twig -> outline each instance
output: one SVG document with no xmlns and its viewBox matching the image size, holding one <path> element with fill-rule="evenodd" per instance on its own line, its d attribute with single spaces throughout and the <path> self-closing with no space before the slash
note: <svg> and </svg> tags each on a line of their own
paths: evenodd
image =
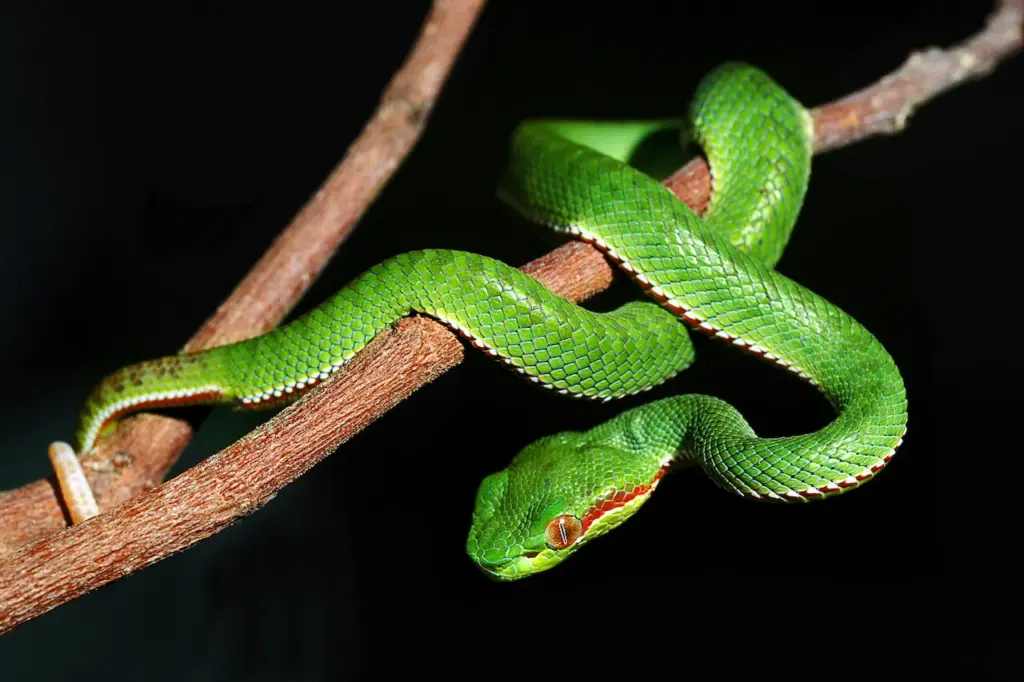
<svg viewBox="0 0 1024 682">
<path fill-rule="evenodd" d="M 1024 0 L 1002 0 L 989 18 L 984 29 L 958 45 L 943 49 L 934 47 L 914 52 L 900 68 L 888 74 L 872 85 L 840 99 L 812 110 L 815 123 L 815 153 L 820 154 L 879 134 L 896 134 L 904 129 L 912 113 L 918 106 L 967 81 L 988 75 L 1000 63 L 1021 49 L 1024 18 Z M 703 210 L 710 195 L 708 168 L 704 159 L 696 157 L 665 181 L 670 189 L 698 210 Z"/>
<path fill-rule="evenodd" d="M 259 335 L 275 327 L 290 311 L 314 281 L 419 138 L 450 69 L 484 5 L 484 0 L 436 0 L 408 57 L 382 95 L 379 109 L 320 188 L 231 294 L 184 347 L 183 351 L 196 351 Z M 192 429 L 180 420 L 149 418 L 127 420 L 128 428 L 103 441 L 81 460 L 101 509 L 108 509 L 160 483 L 191 439 Z M 8 492 L 0 492 L 0 556 L 67 527 L 66 515 L 51 477 Z"/>
<path fill-rule="evenodd" d="M 242 439 L 176 478 L 76 526 L 19 550 L 0 562 L 0 633 L 95 588 L 190 546 L 259 508 L 277 492 L 401 400 L 460 361 L 464 350 L 455 337 L 438 324 L 424 318 L 410 318 L 380 336 L 345 369 Z M 1003 1 L 984 31 L 963 45 L 946 52 L 929 51 L 926 58 L 917 57 L 872 88 L 816 110 L 817 148 L 821 152 L 875 134 L 898 130 L 910 108 L 963 81 L 967 75 L 980 75 L 1020 48 L 1024 0 Z M 611 284 L 611 268 L 594 248 L 572 242 L 523 268 L 558 293 L 579 301 Z M 686 202 L 697 209 L 705 205 L 709 192 L 707 170 L 693 161 L 666 182 Z M 137 417 L 136 422 L 156 417 Z"/>
</svg>

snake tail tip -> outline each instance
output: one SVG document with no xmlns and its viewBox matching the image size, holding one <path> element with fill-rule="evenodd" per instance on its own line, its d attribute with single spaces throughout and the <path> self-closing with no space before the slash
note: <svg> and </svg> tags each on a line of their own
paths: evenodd
<svg viewBox="0 0 1024 682">
<path fill-rule="evenodd" d="M 53 441 L 48 448 L 49 458 L 56 474 L 59 494 L 68 511 L 72 526 L 100 513 L 99 508 L 78 457 L 73 449 L 68 443 L 61 441 Z"/>
<path fill-rule="evenodd" d="M 68 455 L 76 455 L 71 445 L 63 441 L 52 441 L 48 447 L 48 452 L 51 458 L 56 457 L 60 457 Z"/>
</svg>

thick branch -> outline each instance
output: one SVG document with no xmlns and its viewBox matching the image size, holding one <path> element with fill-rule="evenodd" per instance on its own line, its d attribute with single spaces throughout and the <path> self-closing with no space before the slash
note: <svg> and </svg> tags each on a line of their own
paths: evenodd
<svg viewBox="0 0 1024 682">
<path fill-rule="evenodd" d="M 455 337 L 438 324 L 420 317 L 402 321 L 391 331 L 380 336 L 346 368 L 244 438 L 171 481 L 139 495 L 97 517 L 18 550 L 0 563 L 0 632 L 126 574 L 190 546 L 260 507 L 282 488 L 411 393 L 461 361 L 463 349 Z M 870 88 L 815 110 L 817 151 L 831 149 L 871 135 L 899 130 L 913 107 L 972 76 L 980 75 L 1020 48 L 1024 1 L 1004 2 L 982 33 L 948 52 L 928 51 Z M 590 247 L 572 242 L 523 268 L 556 292 L 578 301 L 610 285 L 612 271 L 600 255 Z M 681 199 L 700 210 L 709 195 L 707 167 L 695 160 L 665 182 Z M 152 423 L 153 416 L 133 419 L 136 424 Z"/>
</svg>

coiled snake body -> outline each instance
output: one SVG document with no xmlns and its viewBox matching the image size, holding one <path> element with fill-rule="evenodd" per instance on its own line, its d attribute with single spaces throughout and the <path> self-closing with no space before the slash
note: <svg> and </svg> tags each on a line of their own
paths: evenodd
<svg viewBox="0 0 1024 682">
<path fill-rule="evenodd" d="M 609 313 L 594 313 L 557 296 L 519 270 L 484 256 L 449 250 L 427 250 L 398 255 L 372 267 L 319 307 L 287 325 L 256 338 L 194 354 L 169 356 L 124 367 L 102 381 L 84 406 L 77 438 L 78 452 L 86 452 L 117 418 L 148 407 L 190 403 L 227 403 L 250 408 L 272 407 L 294 398 L 346 363 L 382 330 L 410 312 L 434 316 L 537 384 L 573 395 L 607 399 L 646 390 L 683 370 L 694 359 L 688 326 L 769 360 L 816 386 L 835 407 L 837 418 L 817 432 L 781 438 L 759 438 L 733 407 L 708 395 L 681 395 L 638 406 L 586 432 L 567 432 L 543 438 L 522 450 L 505 469 L 484 479 L 478 492 L 466 549 L 475 564 L 495 579 L 512 580 L 547 569 L 631 516 L 649 497 L 670 464 L 698 464 L 721 488 L 753 499 L 781 501 L 819 500 L 851 490 L 880 472 L 902 441 L 908 416 L 900 370 L 878 340 L 846 313 L 773 269 L 788 240 L 807 189 L 813 124 L 804 108 L 758 69 L 731 62 L 711 72 L 697 89 L 686 120 L 637 123 L 527 121 L 514 132 L 502 197 L 525 216 L 595 244 L 642 286 L 653 301 L 635 301 Z M 706 154 L 712 174 L 712 198 L 704 216 L 697 216 L 655 179 L 626 164 L 630 153 L 649 132 L 681 125 Z"/>
</svg>

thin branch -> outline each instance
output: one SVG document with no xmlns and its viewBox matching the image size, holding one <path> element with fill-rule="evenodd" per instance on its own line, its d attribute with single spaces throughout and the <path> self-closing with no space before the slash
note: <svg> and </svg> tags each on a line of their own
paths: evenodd
<svg viewBox="0 0 1024 682">
<path fill-rule="evenodd" d="M 260 335 L 279 324 L 312 284 L 417 141 L 457 56 L 484 5 L 484 0 L 436 0 L 410 53 L 382 95 L 377 111 L 325 182 L 230 295 L 182 349 L 188 353 Z M 192 429 L 183 421 L 151 417 L 128 420 L 129 427 L 104 440 L 81 460 L 101 509 L 108 509 L 160 483 L 191 439 Z M 0 556 L 67 527 L 66 517 L 52 476 L 12 491 L 0 492 Z"/>
<path fill-rule="evenodd" d="M 947 49 L 933 47 L 913 53 L 901 68 L 868 87 L 814 111 L 816 131 L 815 150 L 820 153 L 876 135 L 900 133 L 904 129 L 911 115 L 918 106 L 963 83 L 989 75 L 999 63 L 1021 48 L 1024 17 L 1024 0 L 1004 0 L 990 17 L 985 29 L 962 43 Z"/>
<path fill-rule="evenodd" d="M 944 49 L 934 47 L 914 52 L 902 66 L 866 88 L 812 110 L 815 124 L 815 153 L 820 154 L 877 135 L 898 133 L 904 130 L 911 114 L 922 104 L 967 81 L 988 75 L 1003 61 L 1021 49 L 1024 18 L 1024 0 L 1002 0 L 990 16 L 983 30 L 957 45 Z M 708 168 L 704 159 L 696 157 L 665 181 L 669 188 L 697 210 L 703 211 L 710 195 Z"/>
<path fill-rule="evenodd" d="M 187 548 L 264 505 L 278 491 L 400 401 L 462 360 L 463 345 L 442 326 L 425 318 L 409 318 L 380 336 L 343 370 L 231 446 L 175 478 L 89 520 L 16 551 L 0 563 L 0 632 L 160 559 Z M 871 135 L 898 130 L 907 118 L 902 113 L 971 76 L 980 75 L 1020 49 L 1024 0 L 1004 1 L 983 32 L 948 52 L 928 51 L 925 58 L 917 57 L 873 87 L 816 110 L 817 151 L 835 148 Z M 613 272 L 596 249 L 572 242 L 522 268 L 556 292 L 578 301 L 609 286 Z M 705 204 L 709 193 L 707 169 L 693 161 L 666 182 L 685 202 L 698 209 Z M 157 417 L 137 416 L 132 423 L 152 422 Z M 966 76 L 964 63 L 972 64 Z"/>
<path fill-rule="evenodd" d="M 188 353 L 264 334 L 278 325 L 298 302 L 399 167 L 418 140 L 456 58 L 485 4 L 484 0 L 436 0 L 412 50 L 383 93 L 378 109 L 325 182 L 226 300 L 182 349 Z"/>
</svg>

